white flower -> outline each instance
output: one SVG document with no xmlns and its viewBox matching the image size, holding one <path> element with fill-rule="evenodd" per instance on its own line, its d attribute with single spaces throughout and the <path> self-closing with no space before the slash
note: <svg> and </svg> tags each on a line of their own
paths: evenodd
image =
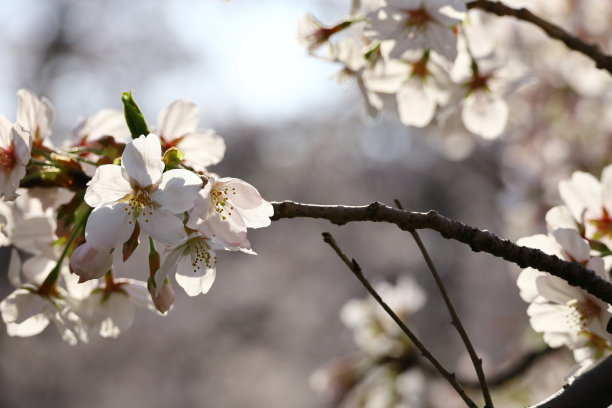
<svg viewBox="0 0 612 408">
<path fill-rule="evenodd" d="M 176 169 L 164 172 L 164 164 L 161 158 L 161 147 L 159 139 L 154 133 L 138 138 L 127 144 L 123 153 L 121 166 L 112 164 L 99 166 L 93 178 L 89 183 L 85 196 L 86 203 L 94 208 L 86 224 L 86 241 L 98 251 L 106 251 L 127 240 L 133 232 L 134 222 L 138 220 L 141 230 L 161 243 L 174 244 L 185 236 L 183 222 L 174 214 L 182 214 L 193 207 L 195 198 L 202 184 L 200 177 L 188 170 Z"/>
<path fill-rule="evenodd" d="M 176 147 L 184 153 L 184 163 L 197 171 L 204 171 L 207 166 L 217 164 L 223 159 L 226 148 L 224 140 L 211 129 L 205 130 L 197 129 L 199 116 L 197 104 L 181 98 L 159 112 L 158 119 L 158 126 L 156 133 L 160 136 L 163 146 L 163 151 L 171 147 Z"/>
<path fill-rule="evenodd" d="M 374 357 L 393 356 L 399 356 L 410 348 L 410 343 L 395 322 L 373 298 L 368 297 L 364 299 L 352 299 L 343 306 L 340 315 L 342 322 L 348 327 L 352 329 L 355 341 L 359 347 L 369 355 Z M 395 286 L 385 282 L 375 286 L 380 296 L 399 317 L 406 320 L 424 305 L 426 298 L 425 294 L 412 278 L 401 278 Z"/>
<path fill-rule="evenodd" d="M 30 160 L 31 148 L 32 143 L 30 133 L 23 127 L 19 124 L 13 124 L 5 117 L 0 114 L 0 197 L 11 201 L 17 197 L 15 193 L 19 185 L 20 180 L 25 176 L 26 170 L 26 166 Z"/>
<path fill-rule="evenodd" d="M 52 260 L 39 256 L 29 259 L 24 265 L 24 274 L 28 279 L 27 283 L 22 282 L 20 277 L 21 263 L 17 251 L 13 250 L 9 267 L 9 278 L 11 283 L 18 288 L 0 302 L 0 311 L 9 336 L 29 337 L 41 333 L 52 320 L 58 329 L 64 341 L 72 345 L 76 344 L 78 340 L 87 341 L 87 335 L 81 320 L 77 314 L 68 305 L 67 301 L 70 297 L 70 293 L 61 288 L 50 289 L 46 292 L 42 291 L 41 285 L 48 273 L 55 265 Z"/>
<path fill-rule="evenodd" d="M 270 226 L 270 218 L 273 214 L 274 210 L 271 204 L 262 198 L 256 188 L 242 180 L 234 178 L 223 178 L 217 179 L 211 176 L 205 186 L 198 194 L 193 211 L 186 225 L 190 228 L 200 230 L 203 234 L 233 247 L 251 248 L 247 238 L 247 228 L 260 228 Z"/>
<path fill-rule="evenodd" d="M 174 245 L 168 248 L 168 254 L 166 259 L 162 266 L 155 275 L 156 292 L 154 296 L 158 296 L 164 284 L 165 279 L 170 272 L 175 271 L 175 277 L 177 282 L 185 291 L 190 296 L 196 296 L 200 294 L 206 294 L 210 289 L 215 279 L 217 258 L 213 248 L 218 249 L 224 248 L 212 240 L 196 232 L 192 232 L 191 234 Z"/>
<path fill-rule="evenodd" d="M 28 130 L 31 134 L 33 144 L 37 146 L 52 146 L 50 139 L 51 133 L 51 125 L 54 119 L 54 110 L 52 105 L 49 100 L 44 97 L 39 98 L 28 89 L 21 89 L 17 91 L 18 101 L 18 106 L 16 122 Z"/>
<path fill-rule="evenodd" d="M 463 2 L 458 3 L 452 0 L 387 0 L 387 5 L 369 14 L 369 26 L 365 33 L 369 38 L 374 40 L 378 39 L 383 40 L 391 39 L 396 41 L 390 56 L 397 58 L 406 50 L 419 50 L 423 51 L 429 48 L 451 61 L 457 56 L 456 38 L 452 28 L 463 19 L 465 6 Z"/>
<path fill-rule="evenodd" d="M 611 314 L 607 304 L 583 290 L 570 285 L 560 278 L 528 267 L 521 272 L 517 281 L 522 299 L 530 303 L 527 311 L 532 326 L 535 331 L 544 333 L 544 340 L 552 347 L 566 346 L 574 351 L 587 347 L 591 349 L 593 355 L 610 345 L 611 336 L 605 328 Z M 579 233 L 573 229 L 557 229 L 548 235 L 540 235 L 524 238 L 518 241 L 519 245 L 536 248 L 565 260 L 578 262 L 593 270 L 604 279 L 604 261 L 598 257 L 591 257 L 588 242 L 580 237 Z M 575 355 L 584 357 L 586 353 L 578 353 Z"/>
<path fill-rule="evenodd" d="M 575 220 L 580 224 L 584 226 L 585 231 L 585 235 L 588 239 L 597 240 L 602 242 L 612 250 L 612 165 L 603 169 L 600 183 L 595 177 L 588 173 L 579 171 L 573 173 L 570 179 L 559 182 L 559 191 L 562 198 L 568 207 Z"/>
<path fill-rule="evenodd" d="M 112 136 L 117 142 L 128 143 L 131 137 L 130 131 L 126 123 L 125 115 L 122 111 L 115 109 L 102 109 L 95 114 L 87 117 L 81 121 L 73 131 L 73 138 L 76 145 L 87 145 L 105 136 Z"/>
</svg>

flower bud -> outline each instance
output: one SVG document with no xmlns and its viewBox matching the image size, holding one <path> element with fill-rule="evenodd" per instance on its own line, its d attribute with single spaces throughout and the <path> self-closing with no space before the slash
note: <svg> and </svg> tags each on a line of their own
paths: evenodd
<svg viewBox="0 0 612 408">
<path fill-rule="evenodd" d="M 103 276 L 111 269 L 113 257 L 111 253 L 107 251 L 98 251 L 86 242 L 76 248 L 75 248 L 70 259 L 70 268 L 71 272 L 76 274 L 80 277 L 79 282 L 80 283 L 93 279 L 99 278 Z"/>
<path fill-rule="evenodd" d="M 156 289 L 153 285 L 149 284 L 148 286 L 151 297 L 154 304 L 157 310 L 165 315 L 175 301 L 175 294 L 171 286 L 168 282 L 164 282 L 156 297 L 155 295 Z"/>
</svg>

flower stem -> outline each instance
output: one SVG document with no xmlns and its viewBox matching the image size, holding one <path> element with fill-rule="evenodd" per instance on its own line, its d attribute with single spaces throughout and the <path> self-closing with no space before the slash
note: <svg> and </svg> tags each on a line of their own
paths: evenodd
<svg viewBox="0 0 612 408">
<path fill-rule="evenodd" d="M 84 228 L 89 215 L 92 212 L 93 208 L 87 206 L 87 208 L 81 210 L 75 222 L 75 225 L 71 235 L 68 239 L 62 252 L 56 264 L 40 287 L 38 291 L 41 294 L 49 294 L 53 289 L 59 277 L 62 264 L 74 242 Z"/>
</svg>

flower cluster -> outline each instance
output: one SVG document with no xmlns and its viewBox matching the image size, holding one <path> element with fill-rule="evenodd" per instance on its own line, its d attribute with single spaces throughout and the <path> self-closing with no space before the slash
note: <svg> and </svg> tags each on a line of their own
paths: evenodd
<svg viewBox="0 0 612 408">
<path fill-rule="evenodd" d="M 298 41 L 312 54 L 317 53 L 322 44 L 329 43 L 330 53 L 321 57 L 344 65 L 339 78 L 355 78 L 366 99 L 368 113 L 374 117 L 386 104 L 396 111 L 402 123 L 409 126 L 426 127 L 436 118 L 443 125 L 459 106 L 462 122 L 467 130 L 488 139 L 497 138 L 504 131 L 508 118 L 508 107 L 503 97 L 510 89 L 510 79 L 521 77 L 522 72 L 509 68 L 495 52 L 491 44 L 482 45 L 482 27 L 477 18 L 468 18 L 465 1 L 454 0 L 368 0 L 354 3 L 352 14 L 349 18 L 331 27 L 327 27 L 310 15 L 303 17 L 298 26 Z M 333 35 L 349 28 L 354 32 L 334 42 L 330 42 Z"/>
<path fill-rule="evenodd" d="M 313 373 L 311 377 L 311 386 L 319 394 L 335 406 L 352 407 L 422 407 L 427 397 L 426 375 L 418 365 L 418 354 L 410 341 L 386 312 L 372 297 L 362 299 L 351 299 L 343 307 L 340 314 L 342 322 L 353 331 L 353 337 L 358 348 L 357 352 L 347 357 L 333 360 Z M 425 304 L 426 295 L 412 278 L 401 278 L 395 286 L 386 282 L 376 285 L 376 290 L 402 320 L 407 321 Z"/>
<path fill-rule="evenodd" d="M 551 347 L 565 346 L 574 352 L 575 361 L 586 367 L 612 350 L 612 335 L 605 328 L 612 315 L 612 306 L 579 288 L 571 286 L 565 281 L 549 274 L 528 268 L 521 272 L 517 281 L 521 297 L 530 304 L 527 310 L 531 325 L 535 331 L 543 333 L 544 341 Z M 608 280 L 611 258 L 610 243 L 611 231 L 608 210 L 612 193 L 609 186 L 612 179 L 612 166 L 608 166 L 603 171 L 601 184 L 593 175 L 582 172 L 575 172 L 569 180 L 562 181 L 558 187 L 565 204 L 553 208 L 546 213 L 547 233 L 519 239 L 518 244 L 538 249 L 565 260 L 578 262 L 597 273 L 601 278 Z"/>
<path fill-rule="evenodd" d="M 0 174 L 2 245 L 14 245 L 8 275 L 16 289 L 0 303 L 2 317 L 10 336 L 30 336 L 40 333 L 52 320 L 69 344 L 88 340 L 90 336 L 115 337 L 132 325 L 136 305 L 166 314 L 176 298 L 170 281 L 173 277 L 189 296 L 207 293 L 215 279 L 217 258 L 215 251 L 228 250 L 254 254 L 247 236 L 247 229 L 269 226 L 273 208 L 254 187 L 240 179 L 223 177 L 208 171 L 207 167 L 222 161 L 226 143 L 212 130 L 198 130 L 198 106 L 187 100 L 178 100 L 160 112 L 157 128 L 150 131 L 130 93 L 123 94 L 125 113 L 107 109 L 83 120 L 75 130 L 71 146 L 59 150 L 50 141 L 53 109 L 49 101 L 23 89 L 18 92 L 19 104 L 16 124 L 0 116 L 0 137 L 2 164 Z"/>
</svg>

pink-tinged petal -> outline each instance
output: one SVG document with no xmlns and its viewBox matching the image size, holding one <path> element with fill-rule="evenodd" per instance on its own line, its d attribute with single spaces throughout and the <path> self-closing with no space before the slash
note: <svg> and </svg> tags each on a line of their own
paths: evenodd
<svg viewBox="0 0 612 408">
<path fill-rule="evenodd" d="M 184 246 L 180 246 L 169 252 L 165 260 L 157 271 L 154 276 L 154 280 L 156 287 L 155 296 L 159 296 L 159 294 L 169 273 L 177 270 L 179 258 L 183 255 Z"/>
<path fill-rule="evenodd" d="M 223 159 L 226 149 L 226 145 L 223 138 L 216 134 L 214 130 L 205 130 L 203 131 L 195 131 L 187 135 L 178 143 L 177 148 L 184 152 L 184 160 L 186 164 L 192 167 L 196 170 L 203 171 L 207 167 L 218 163 Z"/>
<path fill-rule="evenodd" d="M 10 147 L 13 143 L 13 137 L 12 133 L 13 125 L 4 115 L 0 115 L 0 147 L 5 149 Z"/>
<path fill-rule="evenodd" d="M 565 332 L 571 330 L 567 323 L 569 311 L 568 307 L 564 305 L 532 303 L 527 309 L 527 313 L 530 317 L 530 323 L 534 330 L 538 332 Z"/>
<path fill-rule="evenodd" d="M 128 203 L 117 203 L 112 205 L 107 205 L 95 208 L 89 217 L 86 225 L 85 234 L 87 242 L 94 248 L 99 251 L 109 251 L 117 245 L 126 241 L 132 233 L 134 228 L 134 222 L 133 217 L 129 216 L 127 211 Z"/>
<path fill-rule="evenodd" d="M 177 243 L 186 236 L 183 223 L 175 214 L 168 210 L 162 209 L 156 209 L 150 213 L 142 214 L 137 218 L 142 231 L 161 243 L 171 245 Z"/>
<path fill-rule="evenodd" d="M 467 129 L 471 132 L 487 139 L 494 139 L 501 135 L 506 126 L 508 115 L 508 107 L 505 101 L 484 90 L 476 90 L 466 97 L 462 110 L 462 120 Z"/>
<path fill-rule="evenodd" d="M 113 164 L 100 165 L 96 170 L 92 179 L 88 182 L 88 186 L 84 198 L 86 203 L 90 206 L 95 208 L 116 202 L 132 192 L 132 188 L 129 182 L 123 176 L 121 167 Z"/>
<path fill-rule="evenodd" d="M 51 134 L 51 127 L 54 117 L 54 109 L 50 102 L 44 97 L 40 99 L 33 93 L 26 89 L 20 89 L 17 93 L 18 99 L 17 122 L 30 131 L 33 139 L 47 139 Z"/>
<path fill-rule="evenodd" d="M 536 284 L 536 280 L 540 277 L 545 276 L 545 273 L 539 271 L 532 268 L 525 268 L 519 275 L 517 281 L 517 285 L 520 290 L 520 295 L 522 299 L 526 302 L 531 303 L 535 301 L 540 295 Z"/>
<path fill-rule="evenodd" d="M 161 181 L 157 190 L 151 194 L 151 198 L 163 208 L 168 210 L 176 214 L 179 214 L 189 210 L 194 207 L 194 202 L 202 185 L 202 181 L 200 177 L 194 173 L 190 171 L 182 169 L 174 169 L 163 173 Z"/>
<path fill-rule="evenodd" d="M 14 124 L 11 129 L 14 149 L 14 153 L 16 157 L 18 163 L 23 165 L 27 165 L 30 160 L 31 156 L 31 149 L 32 141 L 30 132 L 25 128 L 19 124 Z"/>
<path fill-rule="evenodd" d="M 224 217 L 215 211 L 210 213 L 206 221 L 199 224 L 197 229 L 205 236 L 208 236 L 222 242 L 223 244 L 236 247 L 244 246 L 247 241 L 247 228 L 242 218 L 235 210 L 231 216 Z"/>
<path fill-rule="evenodd" d="M 188 254 L 180 258 L 175 278 L 177 282 L 185 291 L 190 296 L 195 296 L 207 293 L 210 289 L 215 279 L 216 271 L 214 267 L 208 269 L 203 259 L 198 258 L 195 266 L 193 265 L 194 257 Z M 215 258 L 215 253 L 213 251 L 209 251 L 211 258 Z"/>
<path fill-rule="evenodd" d="M 17 288 L 23 285 L 20 277 L 21 267 L 21 260 L 18 253 L 16 249 L 13 248 L 11 252 L 11 257 L 9 262 L 8 273 L 8 278 L 10 282 L 13 286 Z"/>
<path fill-rule="evenodd" d="M 574 260 L 580 263 L 587 261 L 590 257 L 590 248 L 588 242 L 581 237 L 577 230 L 573 229 L 556 229 L 552 234 L 562 247 L 563 251 Z"/>
<path fill-rule="evenodd" d="M 157 133 L 167 141 L 171 141 L 192 132 L 196 130 L 198 122 L 198 108 L 196 104 L 188 100 L 181 99 L 174 102 L 170 105 L 161 110 L 158 116 L 158 126 Z"/>
<path fill-rule="evenodd" d="M 603 169 L 601 178 L 602 192 L 602 196 L 603 204 L 608 211 L 612 213 L 612 164 Z"/>
<path fill-rule="evenodd" d="M 562 305 L 567 305 L 565 304 L 573 299 L 583 298 L 583 294 L 576 288 L 571 286 L 563 280 L 555 276 L 549 274 L 536 278 L 536 285 L 539 293 L 550 302 Z"/>
<path fill-rule="evenodd" d="M 158 293 L 152 293 L 151 296 L 154 305 L 157 310 L 164 316 L 170 309 L 175 300 L 176 296 L 171 285 L 168 283 L 164 283 Z"/>
<path fill-rule="evenodd" d="M 94 141 L 99 139 L 104 136 L 112 136 L 117 142 L 128 143 L 131 139 L 130 131 L 127 126 L 124 113 L 116 109 L 102 109 L 92 116 L 87 117 L 79 126 L 75 131 L 78 143 L 85 137 L 88 141 Z"/>
<path fill-rule="evenodd" d="M 541 234 L 537 234 L 537 235 L 521 238 L 517 240 L 517 244 L 521 246 L 538 249 L 550 255 L 555 255 L 559 257 L 563 257 L 559 243 L 551 236 Z"/>
<path fill-rule="evenodd" d="M 141 136 L 126 145 L 125 149 L 122 156 L 122 166 L 127 172 L 131 178 L 137 182 L 140 187 L 146 187 L 159 182 L 165 166 L 162 159 L 161 143 L 158 136 L 154 134 L 150 134 L 146 136 Z"/>
<path fill-rule="evenodd" d="M 559 228 L 573 229 L 577 229 L 576 221 L 572 215 L 571 211 L 568 207 L 564 205 L 560 205 L 552 208 L 547 212 L 545 217 L 548 231 L 553 231 Z"/>
<path fill-rule="evenodd" d="M 75 274 L 79 276 L 79 282 L 84 282 L 93 279 L 101 278 L 103 276 L 111 269 L 113 261 L 113 255 L 108 251 L 98 251 L 87 242 L 74 249 L 70 259 L 70 270 Z"/>
<path fill-rule="evenodd" d="M 589 173 L 577 171 L 573 173 L 570 179 L 559 182 L 559 190 L 561 197 L 565 203 L 570 209 L 574 217 L 577 221 L 582 222 L 583 213 L 588 208 L 594 215 L 601 214 L 603 202 L 602 201 L 602 187 L 598 180 Z"/>
</svg>

